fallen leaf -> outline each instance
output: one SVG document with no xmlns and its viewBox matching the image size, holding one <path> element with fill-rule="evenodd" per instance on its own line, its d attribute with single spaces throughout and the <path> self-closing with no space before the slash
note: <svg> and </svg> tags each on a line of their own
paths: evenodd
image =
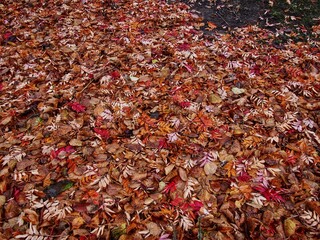
<svg viewBox="0 0 320 240">
<path fill-rule="evenodd" d="M 77 139 L 71 139 L 69 143 L 71 145 L 69 146 L 74 146 L 81 147 L 83 143 L 82 142 L 81 140 Z"/>
<path fill-rule="evenodd" d="M 162 231 L 160 227 L 154 222 L 150 222 L 146 224 L 147 227 L 151 235 L 157 237 L 161 234 Z"/>
<path fill-rule="evenodd" d="M 221 103 L 222 101 L 222 100 L 219 95 L 215 94 L 210 94 L 209 97 L 209 102 L 213 104 Z"/>
<path fill-rule="evenodd" d="M 73 229 L 78 229 L 83 225 L 85 221 L 84 220 L 80 215 L 79 217 L 77 217 L 72 220 L 72 225 Z"/>
<path fill-rule="evenodd" d="M 71 109 L 78 113 L 86 112 L 85 111 L 86 107 L 85 106 L 80 104 L 80 103 L 75 102 L 71 102 L 70 104 L 69 102 L 69 107 L 70 105 Z"/>
<path fill-rule="evenodd" d="M 12 120 L 12 116 L 8 116 L 3 119 L 2 120 L 0 123 L 2 125 L 6 125 Z"/>
<path fill-rule="evenodd" d="M 179 168 L 178 170 L 180 178 L 184 181 L 188 181 L 188 177 L 187 173 L 183 168 Z"/>
<path fill-rule="evenodd" d="M 284 220 L 284 230 L 287 237 L 289 237 L 293 235 L 294 233 L 295 235 L 296 229 L 297 227 L 295 222 L 292 219 L 288 218 Z"/>
<path fill-rule="evenodd" d="M 217 169 L 217 165 L 213 162 L 209 162 L 204 165 L 204 170 L 206 175 L 212 175 L 216 173 Z"/>
<path fill-rule="evenodd" d="M 0 207 L 1 207 L 5 204 L 6 200 L 6 197 L 4 195 L 0 195 Z"/>
<path fill-rule="evenodd" d="M 45 189 L 44 191 L 46 195 L 49 198 L 56 197 L 62 192 L 67 190 L 73 186 L 73 182 L 69 180 L 63 180 L 56 183 L 52 184 Z"/>
<path fill-rule="evenodd" d="M 234 87 L 231 89 L 234 94 L 238 95 L 246 92 L 246 89 Z"/>
</svg>

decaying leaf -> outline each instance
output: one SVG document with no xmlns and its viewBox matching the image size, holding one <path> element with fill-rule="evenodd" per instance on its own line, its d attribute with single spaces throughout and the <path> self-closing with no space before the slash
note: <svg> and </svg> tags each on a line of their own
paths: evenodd
<svg viewBox="0 0 320 240">
<path fill-rule="evenodd" d="M 47 187 L 44 191 L 47 197 L 49 198 L 56 197 L 61 193 L 67 190 L 73 186 L 73 182 L 69 180 L 63 180 L 56 183 L 54 183 Z"/>
<path fill-rule="evenodd" d="M 320 124 L 319 104 L 320 100 L 318 26 L 299 26 L 300 15 L 284 16 L 287 22 L 295 21 L 294 28 L 281 25 L 272 26 L 274 14 L 264 8 L 265 1 L 212 0 L 158 1 L 111 1 L 89 0 L 21 1 L 5 0 L 0 3 L 0 212 L 0 239 L 163 239 L 317 239 L 320 222 L 319 198 Z M 243 5 L 247 16 L 258 6 L 257 14 L 273 31 L 250 24 L 233 30 L 228 18 L 244 13 Z M 187 5 L 206 8 L 205 12 L 227 24 L 228 31 L 220 31 L 220 22 L 205 22 Z M 287 1 L 285 15 L 297 7 L 296 1 Z M 308 9 L 316 9 L 316 1 L 308 1 Z M 235 9 L 230 16 L 222 13 Z M 276 6 L 278 1 L 270 1 Z"/>
</svg>

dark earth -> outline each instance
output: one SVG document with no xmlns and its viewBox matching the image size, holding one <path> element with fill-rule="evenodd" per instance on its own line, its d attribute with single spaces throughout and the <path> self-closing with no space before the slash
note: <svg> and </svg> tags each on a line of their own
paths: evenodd
<svg viewBox="0 0 320 240">
<path fill-rule="evenodd" d="M 266 3 L 264 1 L 250 0 L 187 0 L 182 0 L 182 2 L 186 3 L 200 15 L 203 17 L 205 22 L 211 22 L 217 25 L 217 28 L 222 29 L 226 29 L 254 24 L 262 20 L 262 19 L 267 7 Z"/>
<path fill-rule="evenodd" d="M 206 35 L 211 35 L 213 31 L 227 31 L 239 27 L 251 25 L 257 25 L 275 32 L 281 30 L 287 33 L 294 32 L 299 33 L 299 38 L 306 40 L 307 37 L 319 38 L 312 33 L 311 27 L 320 23 L 320 0 L 275 0 L 271 1 L 265 0 L 180 0 L 190 6 L 191 10 L 192 11 L 203 17 L 204 24 L 201 28 Z M 213 23 L 215 28 L 210 27 L 211 23 Z M 170 0 L 170 2 L 175 2 L 178 0 Z"/>
</svg>

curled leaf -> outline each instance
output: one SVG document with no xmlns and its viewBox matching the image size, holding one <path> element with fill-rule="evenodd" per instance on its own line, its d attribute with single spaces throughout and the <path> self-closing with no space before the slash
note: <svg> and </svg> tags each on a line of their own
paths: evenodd
<svg viewBox="0 0 320 240">
<path fill-rule="evenodd" d="M 73 186 L 73 182 L 69 180 L 63 180 L 56 183 L 52 184 L 45 189 L 44 191 L 46 195 L 47 198 L 57 197 L 60 193 L 69 189 Z"/>
</svg>

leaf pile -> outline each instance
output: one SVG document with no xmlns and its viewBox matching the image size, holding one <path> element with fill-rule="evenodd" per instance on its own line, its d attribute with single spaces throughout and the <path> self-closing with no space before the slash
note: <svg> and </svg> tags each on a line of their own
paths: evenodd
<svg viewBox="0 0 320 240">
<path fill-rule="evenodd" d="M 319 238 L 320 120 L 319 42 L 289 43 L 279 48 L 272 45 L 275 35 L 271 32 L 250 26 L 236 30 L 230 34 L 217 34 L 208 40 L 197 30 L 201 24 L 199 17 L 189 12 L 185 4 L 168 4 L 163 1 L 92 1 L 65 0 L 47 1 L 19 1 L 5 0 L 0 5 L 0 92 L 0 165 L 0 187 L 1 239 L 252 239 L 315 239 Z M 314 26 L 313 31 L 319 32 L 319 26 Z"/>
</svg>

